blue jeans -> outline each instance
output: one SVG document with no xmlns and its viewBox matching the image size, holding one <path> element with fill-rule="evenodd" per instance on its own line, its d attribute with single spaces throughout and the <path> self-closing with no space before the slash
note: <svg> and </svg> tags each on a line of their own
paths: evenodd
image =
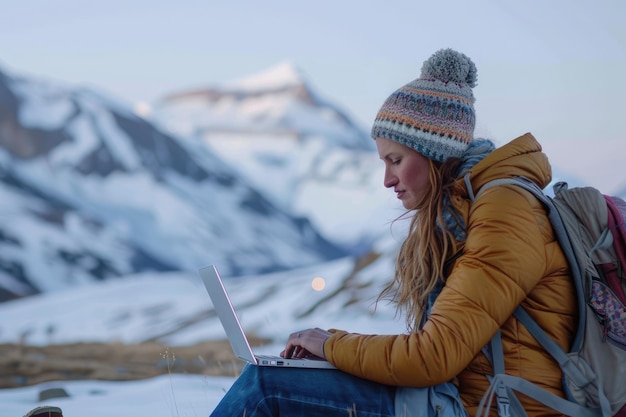
<svg viewBox="0 0 626 417">
<path fill-rule="evenodd" d="M 212 413 L 212 417 L 238 417 L 285 416 L 330 417 L 334 416 L 349 417 L 394 417 L 394 401 L 396 388 L 356 377 L 338 370 L 281 368 L 263 367 L 247 365 L 242 373 Z"/>
</svg>

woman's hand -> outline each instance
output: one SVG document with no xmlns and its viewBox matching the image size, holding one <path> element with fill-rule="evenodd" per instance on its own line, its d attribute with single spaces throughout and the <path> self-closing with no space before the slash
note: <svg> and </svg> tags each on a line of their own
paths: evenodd
<svg viewBox="0 0 626 417">
<path fill-rule="evenodd" d="M 286 358 L 303 358 L 313 356 L 320 358 L 325 358 L 323 349 L 325 341 L 330 337 L 331 333 L 325 330 L 318 328 L 314 328 L 292 333 L 289 337 L 285 348 L 280 354 L 281 357 Z"/>
</svg>

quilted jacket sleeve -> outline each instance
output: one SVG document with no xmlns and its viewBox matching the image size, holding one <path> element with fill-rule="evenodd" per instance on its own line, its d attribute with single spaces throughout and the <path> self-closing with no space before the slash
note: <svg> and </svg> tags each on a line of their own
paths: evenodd
<svg viewBox="0 0 626 417">
<path fill-rule="evenodd" d="M 481 350 L 543 276 L 546 268 L 546 256 L 543 235 L 548 221 L 541 225 L 541 207 L 537 200 L 525 191 L 511 186 L 502 186 L 487 190 L 472 207 L 467 221 L 468 231 L 463 254 L 457 261 L 442 292 L 435 303 L 428 321 L 421 331 L 407 335 L 365 335 L 336 331 L 325 344 L 325 355 L 335 366 L 349 373 L 385 384 L 404 386 L 427 386 L 449 381 L 460 373 Z"/>
</svg>

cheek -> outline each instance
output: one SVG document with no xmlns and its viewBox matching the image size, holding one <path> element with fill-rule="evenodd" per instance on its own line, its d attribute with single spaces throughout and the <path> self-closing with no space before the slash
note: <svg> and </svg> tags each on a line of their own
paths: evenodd
<svg viewBox="0 0 626 417">
<path fill-rule="evenodd" d="M 407 188 L 411 190 L 415 194 L 421 196 L 426 192 L 429 183 L 427 170 L 419 168 L 423 167 L 413 167 L 415 168 L 406 172 L 406 180 Z"/>
</svg>

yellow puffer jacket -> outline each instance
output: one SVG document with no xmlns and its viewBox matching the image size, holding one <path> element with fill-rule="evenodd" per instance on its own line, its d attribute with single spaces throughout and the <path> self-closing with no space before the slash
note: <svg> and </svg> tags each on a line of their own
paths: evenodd
<svg viewBox="0 0 626 417">
<path fill-rule="evenodd" d="M 494 187 L 485 191 L 475 203 L 471 205 L 465 183 L 460 178 L 455 185 L 451 200 L 467 224 L 467 236 L 462 255 L 456 261 L 443 290 L 434 304 L 429 319 L 421 331 L 406 335 L 362 335 L 336 330 L 325 344 L 325 354 L 328 360 L 340 369 L 355 375 L 389 385 L 424 387 L 452 380 L 457 381 L 463 403 L 471 416 L 475 415 L 477 406 L 488 386 L 486 376 L 492 373 L 491 365 L 480 351 L 501 328 L 507 373 L 525 378 L 563 397 L 560 368 L 518 321 L 511 315 L 520 302 L 529 313 L 563 348 L 567 349 L 573 337 L 577 311 L 574 292 L 565 258 L 557 243 L 542 205 L 534 196 L 518 187 L 509 185 Z M 526 134 L 495 150 L 472 169 L 470 178 L 474 193 L 489 180 L 523 175 L 545 188 L 551 179 L 550 165 L 539 144 L 531 134 Z M 530 417 L 559 414 L 521 395 L 520 399 Z"/>
</svg>

